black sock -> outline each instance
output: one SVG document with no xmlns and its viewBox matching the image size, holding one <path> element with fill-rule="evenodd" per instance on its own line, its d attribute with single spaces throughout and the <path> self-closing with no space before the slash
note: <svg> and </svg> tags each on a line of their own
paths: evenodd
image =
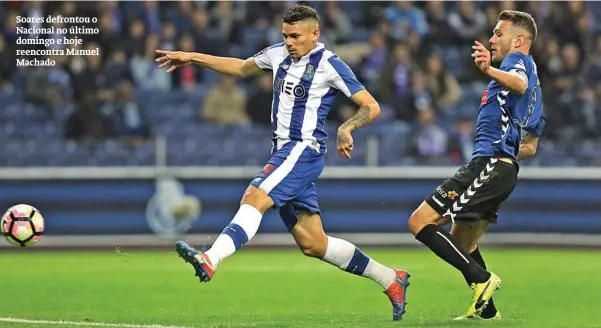
<svg viewBox="0 0 601 328">
<path fill-rule="evenodd" d="M 416 236 L 416 239 L 423 243 L 429 248 L 438 256 L 460 271 L 471 281 L 479 283 L 487 281 L 490 277 L 490 273 L 484 269 L 473 259 L 459 248 L 453 237 L 448 232 L 433 224 L 425 226 Z"/>
<path fill-rule="evenodd" d="M 497 310 L 495 306 L 492 298 L 491 298 L 488 303 L 486 307 L 482 310 L 481 316 L 484 318 L 491 318 L 495 316 L 497 312 Z M 486 266 L 483 258 L 478 248 L 476 248 L 473 252 L 469 254 L 472 258 L 477 263 L 484 269 L 486 269 Z M 464 277 L 469 286 L 473 282 L 468 280 L 468 279 L 469 278 L 464 275 Z"/>
</svg>

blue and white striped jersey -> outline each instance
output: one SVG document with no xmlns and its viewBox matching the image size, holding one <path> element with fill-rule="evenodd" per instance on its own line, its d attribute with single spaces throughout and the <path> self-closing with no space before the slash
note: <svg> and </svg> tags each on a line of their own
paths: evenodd
<svg viewBox="0 0 601 328">
<path fill-rule="evenodd" d="M 323 155 L 326 151 L 325 141 L 328 136 L 324 129 L 325 120 L 339 92 L 349 97 L 358 92 L 365 89 L 348 66 L 334 53 L 325 49 L 323 44 L 319 43 L 316 48 L 296 62 L 293 61 L 283 43 L 279 43 L 262 50 L 253 57 L 256 63 L 261 69 L 273 72 L 273 98 L 271 116 L 273 135 L 274 149 L 279 149 L 285 144 L 291 141 L 308 142 Z"/>
</svg>

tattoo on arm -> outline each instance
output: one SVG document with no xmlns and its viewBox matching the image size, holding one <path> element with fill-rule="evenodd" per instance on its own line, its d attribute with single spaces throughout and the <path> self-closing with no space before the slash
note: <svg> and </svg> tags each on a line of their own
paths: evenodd
<svg viewBox="0 0 601 328">
<path fill-rule="evenodd" d="M 349 128 L 352 130 L 365 126 L 371 122 L 371 107 L 368 105 L 362 105 L 359 109 L 355 115 L 341 125 L 341 128 Z"/>
</svg>

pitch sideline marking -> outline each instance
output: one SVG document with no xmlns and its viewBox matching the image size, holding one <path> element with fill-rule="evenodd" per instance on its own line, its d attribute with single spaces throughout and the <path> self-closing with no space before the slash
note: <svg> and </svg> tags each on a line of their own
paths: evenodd
<svg viewBox="0 0 601 328">
<path fill-rule="evenodd" d="M 169 326 L 157 324 L 144 325 L 134 324 L 102 323 L 104 322 L 83 322 L 65 321 L 61 320 L 57 321 L 45 320 L 35 320 L 18 318 L 6 317 L 0 317 L 0 322 L 18 323 L 27 324 L 43 324 L 60 325 L 83 326 L 105 327 L 126 328 L 194 328 L 191 326 L 175 326 L 171 325 Z"/>
</svg>

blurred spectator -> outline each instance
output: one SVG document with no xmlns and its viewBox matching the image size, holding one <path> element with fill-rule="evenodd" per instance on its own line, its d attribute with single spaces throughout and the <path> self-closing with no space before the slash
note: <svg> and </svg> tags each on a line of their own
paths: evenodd
<svg viewBox="0 0 601 328">
<path fill-rule="evenodd" d="M 52 87 L 45 67 L 33 67 L 30 71 L 26 78 L 27 87 L 25 91 L 26 99 L 27 103 L 39 106 L 45 109 L 49 109 L 50 102 L 52 97 L 52 92 L 48 90 Z"/>
<path fill-rule="evenodd" d="M 107 137 L 111 133 L 110 128 L 110 124 L 107 118 L 100 113 L 99 107 L 91 93 L 87 93 L 82 95 L 78 103 L 74 112 L 68 117 L 64 130 L 64 135 L 66 139 L 76 140 L 89 139 L 101 139 Z"/>
<path fill-rule="evenodd" d="M 221 125 L 237 125 L 248 124 L 250 121 L 246 109 L 246 98 L 244 92 L 236 84 L 236 79 L 230 76 L 223 75 L 220 80 L 219 84 L 210 89 L 205 101 L 201 113 L 203 120 Z"/>
<path fill-rule="evenodd" d="M 143 20 L 147 29 L 148 33 L 152 34 L 156 34 L 160 33 L 162 26 L 159 7 L 157 1 L 151 0 L 145 0 L 143 3 L 143 8 L 142 13 L 140 18 Z"/>
<path fill-rule="evenodd" d="M 558 37 L 561 44 L 569 42 L 575 45 L 581 52 L 585 50 L 583 42 L 584 42 L 583 37 L 577 29 L 577 22 L 582 15 L 587 15 L 583 1 L 570 1 L 568 2 L 562 2 L 553 7 L 551 17 L 554 24 L 550 26 L 554 35 Z"/>
<path fill-rule="evenodd" d="M 457 164 L 468 162 L 472 156 L 475 133 L 474 126 L 475 118 L 467 117 L 460 117 L 458 120 L 449 138 L 449 157 Z"/>
<path fill-rule="evenodd" d="M 7 43 L 2 35 L 0 35 L 0 73 L 4 79 L 11 79 L 16 68 L 14 64 L 16 59 L 14 54 L 16 53 Z"/>
<path fill-rule="evenodd" d="M 180 88 L 187 91 L 195 91 L 202 80 L 203 74 L 202 70 L 199 66 L 195 65 L 187 65 L 176 70 L 172 74 L 172 85 L 177 88 Z M 195 46 L 193 38 L 188 34 L 181 36 L 179 43 L 179 50 L 187 52 L 195 52 Z"/>
<path fill-rule="evenodd" d="M 176 37 L 177 31 L 175 25 L 171 22 L 167 21 L 163 26 L 161 37 L 161 42 L 160 49 L 167 50 L 175 50 L 176 48 Z"/>
<path fill-rule="evenodd" d="M 82 61 L 75 67 L 70 67 L 74 74 L 73 80 L 75 88 L 75 92 L 78 97 L 88 93 L 96 93 L 97 101 L 108 101 L 113 97 L 113 93 L 110 87 L 111 83 L 107 78 L 103 68 L 102 57 L 100 55 L 96 56 L 77 57 Z M 92 49 L 99 46 L 96 44 L 89 43 L 87 48 Z"/>
<path fill-rule="evenodd" d="M 434 44 L 438 46 L 444 46 L 452 44 L 457 38 L 456 34 L 452 30 L 447 17 L 449 14 L 445 6 L 445 1 L 431 1 L 426 4 L 426 12 L 429 32 L 427 35 L 427 42 L 430 44 Z"/>
<path fill-rule="evenodd" d="M 127 40 L 125 44 L 125 49 L 128 57 L 132 57 L 136 50 L 137 49 L 144 48 L 146 35 L 145 27 L 143 21 L 139 19 L 135 19 L 129 23 L 129 34 Z"/>
<path fill-rule="evenodd" d="M 601 80 L 601 35 L 598 35 L 595 41 L 594 47 L 591 50 L 588 55 L 588 57 L 583 70 L 585 74 L 585 78 L 588 83 L 594 83 Z M 561 60 L 559 57 L 558 59 L 560 62 Z"/>
<path fill-rule="evenodd" d="M 425 35 L 428 31 L 428 25 L 423 11 L 415 6 L 412 1 L 397 0 L 386 9 L 385 16 L 391 27 L 391 36 L 397 40 L 402 40 L 406 38 L 410 30 L 414 30 L 420 35 Z"/>
<path fill-rule="evenodd" d="M 56 65 L 52 67 L 47 68 L 48 81 L 51 85 L 48 89 L 50 93 L 49 108 L 56 110 L 60 109 L 62 107 L 67 107 L 69 102 L 73 99 L 74 94 L 71 75 L 68 74 L 67 67 L 68 57 L 56 55 L 58 56 L 51 56 L 50 58 L 55 61 Z"/>
<path fill-rule="evenodd" d="M 4 20 L 4 26 L 3 33 L 5 40 L 7 44 L 15 45 L 18 37 L 17 31 L 17 27 L 20 27 L 17 23 L 17 16 L 19 16 L 19 13 L 11 9 L 7 14 Z"/>
<path fill-rule="evenodd" d="M 220 39 L 224 39 L 236 44 L 241 42 L 241 28 L 244 14 L 243 11 L 236 8 L 233 1 L 227 0 L 212 2 L 213 7 L 210 11 L 210 15 L 213 22 L 212 24 L 216 27 L 220 35 Z"/>
<path fill-rule="evenodd" d="M 131 72 L 127 60 L 127 56 L 125 52 L 122 48 L 115 48 L 112 52 L 109 57 L 104 64 L 104 72 L 107 79 L 110 82 L 116 84 L 124 80 L 132 80 Z"/>
<path fill-rule="evenodd" d="M 361 60 L 359 73 L 365 86 L 375 95 L 379 94 L 380 90 L 380 86 L 378 82 L 380 75 L 386 64 L 387 56 L 387 50 L 385 42 L 385 36 L 380 33 L 373 33 L 370 38 L 370 50 L 366 56 Z"/>
<path fill-rule="evenodd" d="M 248 94 L 246 106 L 249 117 L 253 124 L 270 126 L 271 122 L 271 113 L 273 89 L 273 81 L 271 75 L 263 74 L 256 78 L 258 83 L 253 83 Z"/>
<path fill-rule="evenodd" d="M 559 93 L 568 92 L 574 89 L 578 81 L 582 61 L 580 57 L 580 52 L 574 44 L 566 44 L 561 51 L 561 55 L 564 65 L 561 71 L 559 71 L 555 78 L 554 87 Z"/>
<path fill-rule="evenodd" d="M 25 93 L 27 102 L 49 112 L 51 112 L 67 105 L 72 98 L 73 93 L 71 77 L 65 69 L 65 64 L 68 58 L 64 56 L 49 56 L 50 59 L 55 61 L 57 65 L 50 67 L 31 67 L 29 73 L 26 77 L 26 88 Z"/>
<path fill-rule="evenodd" d="M 426 76 L 421 72 L 416 70 L 411 73 L 410 90 L 393 105 L 396 117 L 402 120 L 412 122 L 416 120 L 420 112 L 425 110 L 435 112 L 433 99 L 431 94 L 427 88 L 427 83 Z"/>
<path fill-rule="evenodd" d="M 322 27 L 324 31 L 322 36 L 325 37 L 324 42 L 326 44 L 337 44 L 346 42 L 352 32 L 352 23 L 346 13 L 341 10 L 338 1 L 325 1 L 324 11 L 321 17 Z"/>
<path fill-rule="evenodd" d="M 146 45 L 144 49 L 137 49 L 136 53 L 130 63 L 130 69 L 135 83 L 138 88 L 142 90 L 169 90 L 171 87 L 171 77 L 162 70 L 158 68 L 154 60 L 156 55 L 155 50 L 159 48 L 159 37 L 155 35 L 149 35 L 146 40 Z"/>
<path fill-rule="evenodd" d="M 582 114 L 583 134 L 587 137 L 594 137 L 596 133 L 601 127 L 601 112 L 598 101 L 596 97 L 593 89 L 589 87 L 585 87 L 578 93 L 578 98 L 576 103 L 578 107 L 582 109 Z"/>
<path fill-rule="evenodd" d="M 448 136 L 446 131 L 436 124 L 436 117 L 434 111 L 430 108 L 424 108 L 418 112 L 418 124 L 416 125 L 412 134 L 416 137 L 416 146 L 417 155 L 422 158 L 422 164 L 433 165 L 440 164 L 439 162 L 442 160 L 447 151 L 447 146 Z"/>
<path fill-rule="evenodd" d="M 111 105 L 110 109 L 106 110 L 105 114 L 110 115 L 113 122 L 113 131 L 118 136 L 130 137 L 136 142 L 142 141 L 150 136 L 150 129 L 142 112 L 134 98 L 133 87 L 129 81 L 122 81 L 117 86 L 116 95 L 116 99 Z"/>
<path fill-rule="evenodd" d="M 121 40 L 121 36 L 116 19 L 108 13 L 100 15 L 98 24 L 99 32 L 98 34 L 85 35 L 85 39 L 86 43 L 93 42 L 97 43 L 101 46 L 102 50 L 102 57 L 107 59 L 113 47 L 122 46 L 125 42 Z"/>
<path fill-rule="evenodd" d="M 407 35 L 406 43 L 410 50 L 412 57 L 416 59 L 416 63 L 421 66 L 425 57 L 427 57 L 428 53 L 431 50 L 423 42 L 422 38 L 419 34 L 412 30 Z"/>
<path fill-rule="evenodd" d="M 456 3 L 456 10 L 452 11 L 448 16 L 449 24 L 453 30 L 459 36 L 461 43 L 471 46 L 475 38 L 483 32 L 484 32 L 487 26 L 487 20 L 485 14 L 476 7 L 474 1 L 460 1 Z"/>
<path fill-rule="evenodd" d="M 261 48 L 275 44 L 284 41 L 282 36 L 281 31 L 282 24 L 281 15 L 277 15 L 272 21 L 272 25 L 268 27 L 265 33 L 265 41 Z"/>
<path fill-rule="evenodd" d="M 194 12 L 192 16 L 193 25 L 193 29 L 191 33 L 194 42 L 194 46 L 199 49 L 202 49 L 202 52 L 213 55 L 222 55 L 226 53 L 222 50 L 224 46 L 218 39 L 215 40 L 209 37 L 208 24 L 209 26 L 209 18 L 205 10 L 199 9 Z"/>
<path fill-rule="evenodd" d="M 442 59 L 437 54 L 433 53 L 427 59 L 426 65 L 427 79 L 427 88 L 434 100 L 436 108 L 440 110 L 448 110 L 460 100 L 462 94 L 460 86 L 455 77 L 446 71 Z"/>
<path fill-rule="evenodd" d="M 461 84 L 467 85 L 477 83 L 483 83 L 488 84 L 490 80 L 480 71 L 474 63 L 473 59 L 470 54 L 472 53 L 471 43 L 468 45 L 464 45 L 455 49 L 462 55 L 455 61 L 445 60 L 448 68 Z M 476 39 L 481 43 L 488 46 L 492 32 L 488 34 L 482 34 Z M 493 63 L 493 66 L 498 67 L 499 63 Z M 442 56 L 446 55 L 447 51 L 442 52 Z"/>
<path fill-rule="evenodd" d="M 170 8 L 167 21 L 173 23 L 175 31 L 181 31 L 181 33 L 189 33 L 192 28 L 192 14 L 194 13 L 194 9 L 191 1 L 177 1 L 175 5 Z"/>
<path fill-rule="evenodd" d="M 410 51 L 407 45 L 399 42 L 395 47 L 388 64 L 382 72 L 380 81 L 381 85 L 381 98 L 385 103 L 394 104 L 399 104 L 399 100 L 405 97 L 411 88 L 411 73 L 418 68 L 413 62 Z M 396 117 L 400 119 L 408 119 L 403 115 Z"/>
</svg>

